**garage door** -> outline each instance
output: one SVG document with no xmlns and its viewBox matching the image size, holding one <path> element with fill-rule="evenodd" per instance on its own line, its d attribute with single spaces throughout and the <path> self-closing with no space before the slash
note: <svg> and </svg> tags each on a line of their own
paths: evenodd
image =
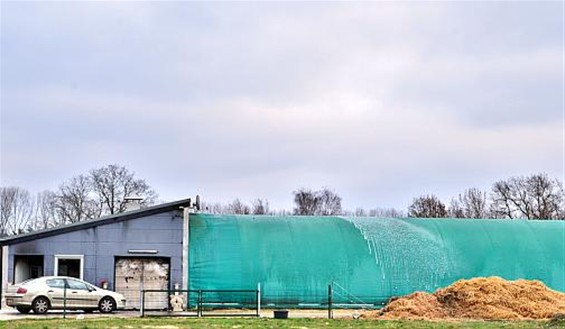
<svg viewBox="0 0 565 329">
<path fill-rule="evenodd" d="M 122 293 L 127 300 L 127 308 L 140 309 L 141 303 L 141 290 L 169 290 L 169 276 L 170 260 L 165 258 L 116 258 L 115 267 L 115 281 L 116 292 Z M 168 306 L 168 292 L 145 293 L 145 309 L 166 309 Z"/>
</svg>

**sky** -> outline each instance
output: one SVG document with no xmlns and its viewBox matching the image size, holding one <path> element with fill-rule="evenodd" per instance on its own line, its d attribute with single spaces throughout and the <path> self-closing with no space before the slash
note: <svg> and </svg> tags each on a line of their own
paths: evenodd
<svg viewBox="0 0 565 329">
<path fill-rule="evenodd" d="M 274 209 L 292 209 L 293 191 L 302 188 L 333 188 L 343 199 L 344 209 L 394 207 L 403 210 L 419 195 L 435 194 L 448 204 L 450 198 L 473 186 L 488 191 L 496 180 L 542 172 L 563 180 L 564 170 L 564 18 L 563 2 L 466 1 L 394 2 L 1 2 L 0 177 L 1 186 L 21 186 L 33 192 L 56 189 L 61 182 L 95 168 L 114 163 L 126 166 L 150 184 L 165 202 L 200 195 L 204 202 L 229 202 L 237 197 L 246 202 L 265 197 Z"/>
</svg>

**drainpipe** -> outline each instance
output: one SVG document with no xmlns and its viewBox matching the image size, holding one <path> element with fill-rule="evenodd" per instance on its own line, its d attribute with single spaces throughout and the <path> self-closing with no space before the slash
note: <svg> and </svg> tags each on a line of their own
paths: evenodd
<svg viewBox="0 0 565 329">
<path fill-rule="evenodd" d="M 190 207 L 183 207 L 183 227 L 182 250 L 182 280 L 181 284 L 182 290 L 189 290 L 189 267 L 190 261 L 189 246 L 189 221 Z M 189 302 L 189 294 L 184 292 L 183 296 L 187 306 Z"/>
<path fill-rule="evenodd" d="M 9 250 L 9 246 L 5 245 L 7 246 L 0 247 L 2 248 L 1 261 L 2 266 L 1 267 L 1 274 L 0 272 L 1 277 L 0 294 L 1 294 L 0 299 L 0 309 L 4 309 L 8 306 L 5 303 L 4 293 L 2 293 L 6 291 L 8 283 L 8 272 Z"/>
</svg>

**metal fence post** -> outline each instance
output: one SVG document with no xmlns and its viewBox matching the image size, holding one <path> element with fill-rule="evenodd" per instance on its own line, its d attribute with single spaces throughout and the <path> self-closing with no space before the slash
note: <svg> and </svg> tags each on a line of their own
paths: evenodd
<svg viewBox="0 0 565 329">
<path fill-rule="evenodd" d="M 186 291 L 186 309 L 189 310 L 190 308 L 190 289 Z"/>
<path fill-rule="evenodd" d="M 144 317 L 145 309 L 144 311 L 145 297 L 145 290 L 141 290 L 141 299 L 140 312 L 140 316 L 143 317 Z"/>
<path fill-rule="evenodd" d="M 331 319 L 333 318 L 333 309 L 332 311 L 333 295 L 332 285 L 331 282 L 328 286 L 328 318 Z"/>
<path fill-rule="evenodd" d="M 257 301 L 257 317 L 260 317 L 261 305 L 261 285 L 259 282 L 257 285 L 256 299 Z"/>
<path fill-rule="evenodd" d="M 198 317 L 202 317 L 203 310 L 202 309 L 203 298 L 202 295 L 202 291 L 200 288 L 198 291 L 198 300 L 197 305 L 198 303 L 197 309 L 197 313 Z"/>
<path fill-rule="evenodd" d="M 172 296 L 171 294 L 170 285 L 167 289 L 167 311 L 172 311 L 171 296 Z"/>
<path fill-rule="evenodd" d="M 63 318 L 66 319 L 66 312 L 67 304 L 66 306 L 67 300 L 67 286 L 65 282 L 64 289 L 64 293 L 63 300 L 64 298 L 63 313 Z"/>
</svg>

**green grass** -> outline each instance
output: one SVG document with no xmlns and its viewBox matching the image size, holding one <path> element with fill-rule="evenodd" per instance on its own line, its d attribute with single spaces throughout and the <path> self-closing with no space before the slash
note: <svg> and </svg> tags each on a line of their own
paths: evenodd
<svg viewBox="0 0 565 329">
<path fill-rule="evenodd" d="M 316 328 L 381 328 L 388 329 L 392 328 L 421 329 L 459 328 L 478 329 L 512 328 L 525 329 L 531 329 L 535 328 L 546 329 L 565 328 L 565 321 L 503 321 L 483 322 L 479 321 L 469 322 L 441 322 L 419 321 L 346 320 L 340 319 L 331 320 L 325 319 L 292 319 L 280 320 L 264 318 L 260 319 L 248 318 L 102 318 L 98 319 L 85 319 L 81 320 L 69 319 L 43 319 L 19 320 L 0 322 L 0 328 L 15 329 L 21 328 L 30 329 L 108 329 L 149 329 L 153 328 L 160 329 L 191 328 L 197 329 L 202 328 L 222 329 L 271 328 L 305 329 Z"/>
</svg>

